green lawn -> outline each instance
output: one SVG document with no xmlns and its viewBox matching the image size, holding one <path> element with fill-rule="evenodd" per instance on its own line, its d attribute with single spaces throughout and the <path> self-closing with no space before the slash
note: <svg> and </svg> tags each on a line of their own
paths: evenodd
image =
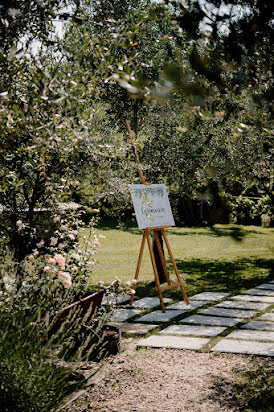
<svg viewBox="0 0 274 412">
<path fill-rule="evenodd" d="M 217 225 L 212 228 L 206 227 L 200 228 L 170 228 L 166 230 L 171 247 L 188 295 L 192 295 L 207 290 L 238 292 L 274 278 L 274 229 L 251 226 Z M 97 230 L 100 243 L 96 257 L 97 262 L 91 279 L 94 284 L 101 280 L 106 284 L 110 283 L 117 277 L 123 281 L 133 280 L 143 232 L 135 227 L 130 227 L 123 229 L 117 229 L 110 225 L 101 225 Z M 138 281 L 137 293 L 140 297 L 146 295 L 157 295 L 156 289 L 148 284 L 154 280 L 148 249 L 146 245 Z M 167 297 L 177 298 L 180 296 L 179 289 L 174 289 L 163 293 Z"/>
</svg>

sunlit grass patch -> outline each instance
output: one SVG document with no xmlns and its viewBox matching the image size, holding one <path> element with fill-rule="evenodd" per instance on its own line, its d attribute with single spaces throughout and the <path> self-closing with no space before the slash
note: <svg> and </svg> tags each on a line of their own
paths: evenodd
<svg viewBox="0 0 274 412">
<path fill-rule="evenodd" d="M 168 238 L 179 270 L 189 296 L 207 290 L 238 292 L 273 278 L 274 257 L 273 253 L 274 237 L 274 229 L 251 226 L 216 225 L 212 228 L 206 227 L 194 227 L 190 228 L 180 227 L 167 229 Z M 134 277 L 143 231 L 131 226 L 122 230 L 109 225 L 105 226 L 101 225 L 97 230 L 98 238 L 100 245 L 95 256 L 96 262 L 92 276 L 92 282 L 96 283 L 100 281 L 109 284 L 117 277 L 124 281 L 132 280 Z M 144 294 L 157 295 L 156 288 L 149 285 L 154 279 L 153 273 L 147 246 L 145 248 L 144 254 L 138 280 L 137 294 L 142 297 Z M 168 292 L 164 295 L 175 298 L 180 295 L 176 288 Z M 168 259 L 168 267 L 172 268 Z"/>
</svg>

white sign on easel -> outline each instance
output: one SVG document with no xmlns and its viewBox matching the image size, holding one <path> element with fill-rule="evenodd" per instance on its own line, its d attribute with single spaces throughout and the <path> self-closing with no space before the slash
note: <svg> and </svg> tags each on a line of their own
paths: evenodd
<svg viewBox="0 0 274 412">
<path fill-rule="evenodd" d="M 167 194 L 166 188 L 164 184 L 152 184 L 150 185 L 139 184 L 135 185 L 130 185 L 130 190 L 133 203 L 139 229 L 144 229 L 152 227 L 174 226 L 175 224 Z"/>
</svg>

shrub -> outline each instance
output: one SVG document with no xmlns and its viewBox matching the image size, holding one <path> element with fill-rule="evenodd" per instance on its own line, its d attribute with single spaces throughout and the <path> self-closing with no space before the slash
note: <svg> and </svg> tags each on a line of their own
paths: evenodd
<svg viewBox="0 0 274 412">
<path fill-rule="evenodd" d="M 252 224 L 265 226 L 266 227 L 271 226 L 273 219 L 273 208 L 271 200 L 269 196 L 265 196 L 258 200 L 256 199 L 254 200 L 247 197 L 239 196 L 238 198 L 230 202 L 231 204 L 231 215 L 233 215 L 235 219 L 238 224 L 244 224 L 248 225 Z"/>
<path fill-rule="evenodd" d="M 88 314 L 80 321 L 76 311 L 64 322 L 61 328 L 51 337 L 49 333 L 52 327 L 56 322 L 58 314 L 62 308 L 72 301 L 75 292 L 72 288 L 65 288 L 63 284 L 46 272 L 35 272 L 40 262 L 24 262 L 20 265 L 14 263 L 13 256 L 10 252 L 1 250 L 2 259 L 0 267 L 0 283 L 1 287 L 0 308 L 0 410 L 4 412 L 45 412 L 56 410 L 65 398 L 77 389 L 85 386 L 85 378 L 78 372 L 83 360 L 95 360 L 100 357 L 102 338 L 102 331 L 106 318 L 106 312 L 100 311 L 90 318 Z M 24 275 L 25 282 L 18 284 L 17 278 L 18 270 Z M 88 333 L 83 333 L 85 323 L 88 318 L 89 322 Z M 75 340 L 80 336 L 79 346 L 75 347 Z"/>
</svg>

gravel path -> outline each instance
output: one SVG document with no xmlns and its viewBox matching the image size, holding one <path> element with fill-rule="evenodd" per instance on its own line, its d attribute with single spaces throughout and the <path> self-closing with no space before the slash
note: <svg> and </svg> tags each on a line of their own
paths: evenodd
<svg viewBox="0 0 274 412">
<path fill-rule="evenodd" d="M 239 411 L 234 395 L 233 386 L 235 379 L 234 371 L 241 369 L 245 371 L 263 362 L 262 358 L 234 354 L 200 353 L 186 350 L 144 349 L 136 351 L 135 347 L 137 340 L 132 338 L 123 340 L 121 353 L 108 359 L 105 368 L 104 377 L 96 386 L 91 388 L 70 406 L 66 411 L 71 412 L 99 411 L 104 412 L 200 412 Z"/>
</svg>

